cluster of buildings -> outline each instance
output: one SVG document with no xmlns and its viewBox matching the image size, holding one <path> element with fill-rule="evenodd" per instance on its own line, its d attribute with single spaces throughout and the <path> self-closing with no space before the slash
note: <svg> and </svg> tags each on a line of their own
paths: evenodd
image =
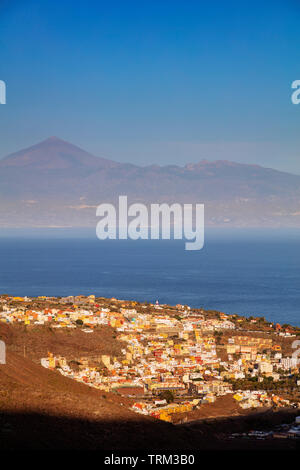
<svg viewBox="0 0 300 470">
<path fill-rule="evenodd" d="M 45 368 L 56 369 L 66 376 L 96 388 L 109 392 L 115 391 L 121 394 L 138 399 L 133 406 L 134 411 L 170 421 L 174 413 L 189 412 L 204 403 L 213 403 L 217 397 L 233 393 L 231 381 L 250 377 L 272 377 L 274 381 L 279 380 L 281 370 L 297 369 L 298 363 L 292 358 L 283 357 L 281 347 L 269 338 L 238 334 L 235 323 L 227 315 L 220 313 L 218 318 L 208 318 L 204 312 L 193 312 L 190 308 L 179 305 L 171 312 L 158 304 L 133 307 L 120 302 L 118 308 L 115 303 L 104 306 L 92 295 L 88 297 L 81 296 L 55 299 L 56 307 L 34 308 L 28 308 L 30 298 L 1 299 L 0 321 L 30 325 L 50 325 L 54 328 L 79 328 L 86 333 L 92 333 L 98 325 L 108 325 L 115 329 L 117 338 L 122 344 L 122 354 L 118 357 L 103 355 L 97 358 L 78 358 L 76 367 L 63 357 L 56 357 L 51 353 L 40 361 Z M 259 392 L 244 391 L 232 395 L 242 408 L 265 406 L 271 406 L 276 402 L 284 406 L 289 404 L 263 391 Z M 39 306 L 46 300 L 49 305 L 50 298 L 38 297 Z M 226 342 L 219 343 L 220 335 L 226 337 Z M 171 403 L 165 401 L 164 396 L 167 392 L 170 399 Z"/>
<path fill-rule="evenodd" d="M 28 303 L 33 301 L 31 298 L 23 297 L 14 297 L 7 299 L 0 298 L 1 309 L 0 314 L 0 321 L 7 323 L 20 323 L 26 325 L 50 325 L 54 328 L 75 328 L 82 325 L 92 328 L 102 324 L 107 324 L 111 321 L 107 321 L 106 314 L 109 310 L 104 308 L 98 309 L 95 303 L 95 295 L 87 297 L 72 297 L 74 303 L 70 307 L 64 306 L 66 299 L 70 300 L 70 298 L 65 298 L 60 301 L 61 306 L 54 308 L 47 307 L 41 309 L 33 308 L 28 308 Z M 33 300 L 41 302 L 54 300 L 52 298 L 41 296 Z M 112 314 L 110 319 L 114 325 L 114 315 Z M 26 307 L 21 304 L 26 302 Z M 116 312 L 116 316 L 120 315 Z"/>
<path fill-rule="evenodd" d="M 167 400 L 156 400 L 152 403 L 153 402 L 137 402 L 132 406 L 132 410 L 138 413 L 151 416 L 157 419 L 170 422 L 172 421 L 172 415 L 179 413 L 186 413 L 190 412 L 199 407 L 200 401 L 199 399 L 195 399 L 191 400 L 186 400 L 179 403 L 175 403 L 167 404 Z"/>
<path fill-rule="evenodd" d="M 228 361 L 232 364 L 231 373 L 225 375 L 229 378 L 236 379 L 241 379 L 245 378 L 247 374 L 253 377 L 258 377 L 261 381 L 263 377 L 271 377 L 274 381 L 278 381 L 281 376 L 279 371 L 298 371 L 299 360 L 295 357 L 284 357 L 281 348 L 280 344 L 274 344 L 271 338 L 248 336 L 235 336 L 228 339 L 228 343 L 226 347 L 226 351 L 228 355 Z M 238 356 L 238 360 L 234 361 L 234 356 Z"/>
</svg>

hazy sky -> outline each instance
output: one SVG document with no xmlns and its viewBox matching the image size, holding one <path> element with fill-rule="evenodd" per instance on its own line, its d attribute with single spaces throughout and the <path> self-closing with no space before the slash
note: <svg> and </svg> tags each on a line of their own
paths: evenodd
<svg viewBox="0 0 300 470">
<path fill-rule="evenodd" d="M 150 163 L 181 164 L 202 159 L 223 159 L 260 164 L 300 174 L 300 105 L 291 104 L 291 83 L 300 77 L 300 2 L 292 0 L 272 1 L 184 1 L 168 0 L 76 1 L 0 0 L 0 78 L 7 83 L 7 105 L 0 105 L 0 157 L 54 135 L 70 141 L 99 156 L 146 165 Z"/>
</svg>

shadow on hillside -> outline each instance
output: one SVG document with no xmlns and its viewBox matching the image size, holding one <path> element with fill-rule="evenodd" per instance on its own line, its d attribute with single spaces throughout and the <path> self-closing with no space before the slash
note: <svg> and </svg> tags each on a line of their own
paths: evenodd
<svg viewBox="0 0 300 470">
<path fill-rule="evenodd" d="M 7 450 L 125 450 L 138 451 L 181 450 L 266 450 L 299 449 L 299 442 L 289 439 L 281 439 L 261 441 L 232 441 L 223 438 L 223 433 L 238 432 L 255 428 L 260 429 L 274 421 L 274 423 L 290 422 L 293 417 L 285 412 L 277 412 L 275 417 L 238 417 L 208 420 L 191 425 L 179 425 L 175 426 L 159 421 L 146 420 L 118 421 L 103 421 L 99 420 L 91 421 L 63 416 L 51 416 L 35 412 L 21 413 L 1 411 L 0 416 L 0 450 Z"/>
</svg>

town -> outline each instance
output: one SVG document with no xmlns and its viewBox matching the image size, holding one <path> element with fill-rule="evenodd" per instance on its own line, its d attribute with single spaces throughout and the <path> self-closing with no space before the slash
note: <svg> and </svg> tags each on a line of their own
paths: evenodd
<svg viewBox="0 0 300 470">
<path fill-rule="evenodd" d="M 0 104 L 6 104 L 6 83 L 2 80 L 0 80 Z"/>
<path fill-rule="evenodd" d="M 114 299 L 97 298 L 93 295 L 58 298 L 41 296 L 35 298 L 1 295 L 0 300 L 0 322 L 10 324 L 30 330 L 49 328 L 55 332 L 78 330 L 84 335 L 94 335 L 99 328 L 110 328 L 111 340 L 120 344 L 120 352 L 115 355 L 107 353 L 75 357 L 59 354 L 51 350 L 39 359 L 42 366 L 107 393 L 114 393 L 129 399 L 126 406 L 138 413 L 176 424 L 199 419 L 201 409 L 208 404 L 215 405 L 221 398 L 228 397 L 243 411 L 259 409 L 300 408 L 300 388 L 299 359 L 293 355 L 293 343 L 300 335 L 300 329 L 289 325 L 274 324 L 261 317 L 245 317 L 180 305 L 174 306 L 134 302 Z M 293 428 L 293 436 L 300 437 L 300 427 Z"/>
</svg>

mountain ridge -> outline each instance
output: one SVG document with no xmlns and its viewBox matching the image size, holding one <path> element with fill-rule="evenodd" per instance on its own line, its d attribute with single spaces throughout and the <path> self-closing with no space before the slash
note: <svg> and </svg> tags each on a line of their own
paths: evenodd
<svg viewBox="0 0 300 470">
<path fill-rule="evenodd" d="M 0 167 L 10 166 L 14 166 L 13 161 L 25 153 L 41 149 L 44 151 L 47 146 L 65 146 L 72 150 L 77 152 L 79 151 L 88 158 L 87 159 L 86 164 L 91 156 L 94 160 L 96 166 L 101 166 L 104 162 L 112 166 L 119 166 L 124 165 L 139 168 L 155 169 L 170 168 L 186 169 L 191 171 L 207 167 L 220 167 L 224 166 L 233 167 L 245 167 L 269 170 L 283 174 L 287 174 L 295 176 L 300 176 L 296 174 L 285 171 L 275 169 L 256 164 L 235 162 L 227 159 L 209 160 L 202 158 L 201 160 L 194 162 L 189 162 L 183 165 L 170 164 L 166 165 L 153 164 L 145 165 L 139 165 L 131 163 L 124 163 L 103 157 L 96 156 L 84 150 L 80 147 L 56 136 L 51 136 L 33 145 L 12 153 L 0 158 Z"/>
<path fill-rule="evenodd" d="M 116 203 L 119 195 L 127 195 L 129 203 L 140 202 L 147 204 L 156 203 L 203 203 L 206 207 L 206 224 L 211 225 L 256 226 L 300 226 L 300 176 L 257 165 L 232 162 L 228 160 L 209 161 L 205 159 L 182 166 L 174 165 L 156 165 L 140 166 L 128 163 L 122 163 L 93 155 L 80 148 L 57 137 L 53 136 L 26 149 L 15 152 L 0 160 L 0 226 L 47 226 L 51 225 L 84 226 L 96 225 L 95 207 L 103 202 Z"/>
</svg>

